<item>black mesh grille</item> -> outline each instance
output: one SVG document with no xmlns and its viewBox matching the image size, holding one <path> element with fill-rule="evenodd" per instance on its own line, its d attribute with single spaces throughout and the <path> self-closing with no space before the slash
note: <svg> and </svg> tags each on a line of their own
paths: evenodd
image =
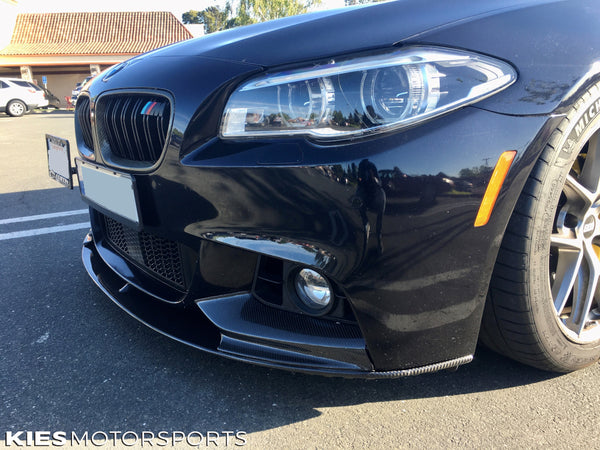
<svg viewBox="0 0 600 450">
<path fill-rule="evenodd" d="M 96 123 L 103 154 L 107 160 L 121 164 L 128 161 L 139 162 L 152 165 L 159 159 L 165 145 L 169 126 L 171 110 L 169 100 L 162 96 L 147 94 L 120 94 L 101 97 L 96 104 Z"/>
<path fill-rule="evenodd" d="M 79 95 L 76 107 L 76 113 L 77 121 L 79 125 L 85 145 L 90 150 L 94 150 L 92 133 L 92 129 L 90 115 L 90 101 L 88 97 Z"/>
<path fill-rule="evenodd" d="M 132 261 L 144 267 L 160 277 L 169 281 L 181 288 L 185 287 L 185 281 L 181 251 L 180 247 L 177 243 L 155 236 L 144 231 L 139 232 L 126 226 L 107 216 L 103 216 L 105 236 L 111 246 Z"/>
</svg>

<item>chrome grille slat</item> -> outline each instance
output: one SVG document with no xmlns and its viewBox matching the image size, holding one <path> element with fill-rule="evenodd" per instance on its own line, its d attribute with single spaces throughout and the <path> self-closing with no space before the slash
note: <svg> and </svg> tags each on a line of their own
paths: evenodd
<svg viewBox="0 0 600 450">
<path fill-rule="evenodd" d="M 127 127 L 125 123 L 126 116 L 129 99 L 125 99 L 121 102 L 122 104 L 119 109 L 119 124 L 123 134 L 123 142 L 130 142 L 128 135 Z M 126 149 L 132 154 L 133 154 L 133 149 Z"/>
<path fill-rule="evenodd" d="M 133 139 L 132 144 L 135 148 L 139 159 L 143 158 L 142 144 L 141 141 L 138 127 L 136 126 L 136 122 L 137 118 L 134 112 L 141 109 L 143 103 L 143 99 L 137 99 L 135 103 L 132 108 L 132 111 L 130 115 L 131 124 L 131 128 L 133 132 Z"/>
<path fill-rule="evenodd" d="M 152 155 L 151 138 L 149 130 L 149 116 L 147 115 L 142 115 L 143 121 L 143 127 L 145 140 L 144 145 L 144 147 L 148 149 L 149 152 L 151 157 L 154 155 Z"/>
<path fill-rule="evenodd" d="M 164 141 L 166 138 L 164 127 L 164 118 L 162 115 L 159 119 L 159 125 L 158 127 L 159 137 L 161 141 Z"/>
</svg>

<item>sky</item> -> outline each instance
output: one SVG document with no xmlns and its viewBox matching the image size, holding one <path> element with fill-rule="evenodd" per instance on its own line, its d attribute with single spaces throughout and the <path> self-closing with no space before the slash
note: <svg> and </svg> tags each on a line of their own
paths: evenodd
<svg viewBox="0 0 600 450">
<path fill-rule="evenodd" d="M 180 20 L 183 13 L 190 10 L 201 10 L 214 5 L 222 5 L 226 2 L 221 0 L 106 0 L 89 2 L 84 0 L 0 0 L 0 48 L 8 45 L 17 13 L 69 12 L 129 11 L 170 11 Z M 323 0 L 320 9 L 326 9 L 344 6 L 344 0 Z"/>
</svg>

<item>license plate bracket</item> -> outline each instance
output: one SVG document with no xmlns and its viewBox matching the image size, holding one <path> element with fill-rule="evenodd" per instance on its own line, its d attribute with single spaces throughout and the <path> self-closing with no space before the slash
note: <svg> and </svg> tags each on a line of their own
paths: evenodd
<svg viewBox="0 0 600 450">
<path fill-rule="evenodd" d="M 45 135 L 47 152 L 49 176 L 69 189 L 73 189 L 73 176 L 74 172 L 71 165 L 70 148 L 69 141 L 65 139 L 47 134 Z"/>
</svg>

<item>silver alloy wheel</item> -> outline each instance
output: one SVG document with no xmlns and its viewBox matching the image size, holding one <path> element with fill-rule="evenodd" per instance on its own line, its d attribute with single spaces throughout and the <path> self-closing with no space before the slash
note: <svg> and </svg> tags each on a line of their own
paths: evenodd
<svg viewBox="0 0 600 450">
<path fill-rule="evenodd" d="M 10 115 L 17 117 L 23 115 L 25 111 L 25 106 L 19 101 L 14 101 L 9 104 L 9 111 Z"/>
<path fill-rule="evenodd" d="M 557 210 L 554 229 L 550 239 L 550 280 L 555 312 L 560 328 L 567 338 L 574 342 L 581 344 L 591 343 L 600 339 L 600 291 L 599 287 L 600 263 L 600 131 L 595 131 L 583 147 L 566 178 Z"/>
</svg>

